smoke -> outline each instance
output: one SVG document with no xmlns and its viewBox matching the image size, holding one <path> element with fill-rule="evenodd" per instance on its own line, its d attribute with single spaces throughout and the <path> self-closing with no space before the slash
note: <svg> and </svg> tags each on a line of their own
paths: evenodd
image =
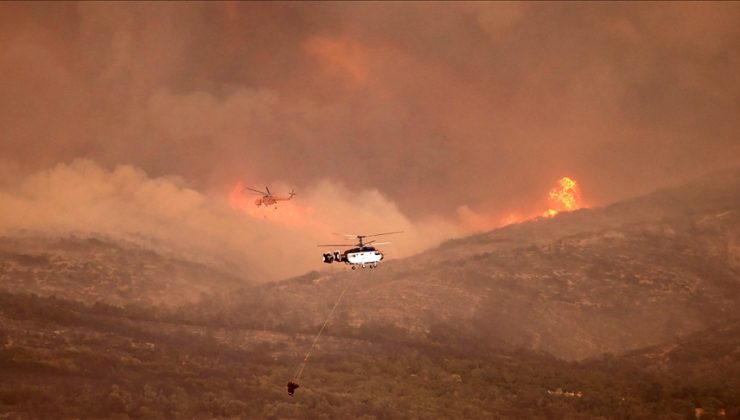
<svg viewBox="0 0 740 420">
<path fill-rule="evenodd" d="M 566 175 L 576 178 L 592 206 L 606 204 L 721 167 L 740 164 L 738 104 L 740 55 L 740 6 L 736 3 L 255 3 L 7 3 L 0 3 L 0 176 L 2 227 L 99 231 L 115 235 L 152 238 L 209 258 L 220 258 L 274 277 L 314 267 L 312 243 L 335 242 L 325 234 L 337 230 L 360 233 L 403 229 L 391 247 L 401 256 L 465 231 L 487 229 L 542 214 L 552 182 Z M 255 186 L 295 188 L 300 195 L 276 214 L 255 216 L 250 206 L 233 207 L 226 199 L 238 179 Z"/>
<path fill-rule="evenodd" d="M 208 196 L 188 187 L 179 177 L 150 177 L 140 169 L 125 164 L 108 171 L 92 161 L 79 159 L 29 176 L 14 188 L 0 191 L 0 234 L 13 234 L 23 230 L 46 232 L 64 235 L 70 233 L 108 236 L 134 242 L 161 252 L 172 253 L 216 266 L 222 270 L 233 271 L 257 281 L 272 280 L 322 268 L 321 251 L 316 245 L 325 242 L 335 243 L 348 240 L 330 235 L 334 231 L 369 234 L 402 229 L 405 233 L 388 239 L 394 244 L 383 247 L 390 251 L 390 258 L 410 255 L 455 234 L 456 228 L 438 220 L 412 221 L 400 212 L 397 206 L 377 191 L 364 189 L 351 190 L 327 179 L 301 192 L 293 201 L 280 203 L 280 209 L 254 207 L 253 197 L 244 196 L 240 189 L 233 191 L 229 198 Z"/>
<path fill-rule="evenodd" d="M 23 176 L 81 156 L 110 168 L 120 164 L 135 165 L 155 177 L 176 174 L 201 191 L 224 190 L 237 178 L 265 182 L 282 178 L 302 190 L 327 179 L 356 188 L 379 190 L 407 215 L 455 218 L 461 204 L 498 216 L 539 206 L 539 197 L 553 180 L 569 173 L 591 192 L 592 204 L 604 204 L 716 168 L 739 164 L 738 125 L 740 6 L 734 3 L 585 4 L 581 3 L 353 3 L 83 3 L 3 3 L 0 13 L 0 156 L 15 165 L 14 176 Z"/>
</svg>

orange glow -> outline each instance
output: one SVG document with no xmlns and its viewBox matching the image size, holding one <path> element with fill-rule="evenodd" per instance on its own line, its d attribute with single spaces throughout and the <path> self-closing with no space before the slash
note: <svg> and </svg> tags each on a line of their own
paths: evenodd
<svg viewBox="0 0 740 420">
<path fill-rule="evenodd" d="M 248 204 L 249 198 L 243 193 L 245 186 L 243 182 L 239 181 L 234 186 L 230 192 L 228 196 L 230 206 L 234 209 L 238 209 L 244 211 L 248 213 L 249 208 Z"/>
<path fill-rule="evenodd" d="M 563 211 L 572 211 L 583 207 L 580 190 L 576 181 L 568 177 L 563 177 L 558 181 L 558 185 L 549 192 L 549 199 L 552 207 L 543 213 L 543 217 L 552 217 Z"/>
<path fill-rule="evenodd" d="M 543 216 L 546 217 L 553 217 L 559 213 L 560 212 L 554 209 L 549 209 L 543 213 Z"/>
<path fill-rule="evenodd" d="M 508 216 L 504 217 L 501 221 L 500 225 L 503 226 L 520 223 L 526 220 L 527 220 L 527 218 L 517 214 L 509 214 Z"/>
<path fill-rule="evenodd" d="M 314 208 L 310 206 L 302 206 L 293 200 L 289 201 L 279 201 L 276 209 L 272 206 L 256 206 L 255 201 L 261 197 L 257 195 L 246 194 L 244 190 L 245 185 L 242 181 L 238 181 L 231 190 L 228 196 L 228 200 L 231 207 L 253 218 L 285 226 L 313 227 L 322 231 L 332 231 L 331 227 L 317 219 Z"/>
<path fill-rule="evenodd" d="M 574 211 L 580 208 L 586 207 L 581 197 L 580 189 L 577 182 L 573 179 L 569 177 L 563 177 L 557 181 L 557 186 L 552 189 L 548 192 L 548 200 L 550 204 L 549 208 L 544 212 L 540 210 L 534 212 L 520 213 L 511 212 L 502 217 L 495 218 L 488 215 L 477 213 L 467 206 L 462 206 L 457 209 L 458 216 L 464 228 L 468 230 L 477 231 L 489 230 L 520 223 L 539 218 L 551 218 L 562 212 Z"/>
<path fill-rule="evenodd" d="M 327 69 L 327 70 L 348 76 L 349 79 L 357 83 L 364 83 L 368 78 L 369 73 L 367 59 L 361 45 L 349 39 L 334 39 L 326 37 L 317 36 L 309 39 L 304 46 L 305 51 L 309 54 L 320 59 Z"/>
</svg>

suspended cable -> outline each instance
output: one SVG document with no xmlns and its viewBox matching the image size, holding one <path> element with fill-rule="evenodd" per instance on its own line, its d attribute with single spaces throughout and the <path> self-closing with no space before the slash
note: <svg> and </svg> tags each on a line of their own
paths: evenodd
<svg viewBox="0 0 740 420">
<path fill-rule="evenodd" d="M 322 326 L 314 338 L 314 339 L 294 377 L 293 382 L 297 382 L 300 378 L 306 366 L 311 353 L 316 345 L 321 335 L 331 319 L 335 311 L 352 282 L 348 282 L 344 289 L 337 300 L 327 317 Z"/>
</svg>

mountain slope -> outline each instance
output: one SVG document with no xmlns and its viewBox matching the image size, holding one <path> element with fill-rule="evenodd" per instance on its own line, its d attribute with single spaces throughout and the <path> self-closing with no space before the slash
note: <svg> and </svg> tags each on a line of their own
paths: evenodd
<svg viewBox="0 0 740 420">
<path fill-rule="evenodd" d="M 563 214 L 548 220 L 537 220 L 453 241 L 412 258 L 385 262 L 380 269 L 354 272 L 335 265 L 328 270 L 266 286 L 261 296 L 269 296 L 270 305 L 251 296 L 233 296 L 228 310 L 244 314 L 245 322 L 259 322 L 246 313 L 255 309 L 269 326 L 288 323 L 309 330 L 322 322 L 323 317 L 345 287 L 349 288 L 335 321 L 335 327 L 393 326 L 424 337 L 446 327 L 489 344 L 543 350 L 567 359 L 581 359 L 607 353 L 618 353 L 664 342 L 739 316 L 740 298 L 740 172 L 730 172 L 606 207 Z"/>
<path fill-rule="evenodd" d="M 740 261 L 740 176 L 728 175 L 716 184 L 701 181 L 610 206 L 517 225 L 453 241 L 409 259 L 386 261 L 379 269 L 352 271 L 341 265 L 272 284 L 252 285 L 206 267 L 105 238 L 4 237 L 0 249 L 0 389 L 0 413 L 5 417 L 194 417 L 299 418 L 421 417 L 430 418 L 691 418 L 696 414 L 732 418 L 740 414 L 739 303 Z M 284 391 L 330 310 L 344 290 L 346 294 L 312 354 L 296 397 L 289 400 Z"/>
<path fill-rule="evenodd" d="M 483 351 L 466 343 L 415 340 L 399 331 L 386 330 L 384 339 L 371 330 L 358 331 L 354 337 L 326 337 L 312 357 L 295 398 L 286 396 L 285 387 L 314 337 L 282 331 L 258 331 L 224 326 L 238 321 L 225 316 L 219 326 L 196 325 L 163 311 L 93 305 L 36 296 L 12 295 L 0 292 L 0 371 L 4 372 L 0 388 L 0 415 L 5 418 L 162 418 L 200 418 L 223 417 L 262 418 L 355 418 L 373 417 L 476 418 L 691 418 L 699 407 L 709 419 L 723 411 L 728 419 L 740 415 L 740 360 L 737 356 L 740 337 L 737 322 L 703 332 L 665 347 L 656 347 L 620 357 L 613 356 L 570 364 L 547 355 L 521 351 Z"/>
<path fill-rule="evenodd" d="M 347 293 L 327 334 L 351 334 L 359 328 L 365 333 L 401 330 L 422 340 L 465 340 L 489 346 L 542 350 L 567 359 L 582 359 L 606 353 L 617 353 L 665 342 L 738 316 L 740 304 L 740 172 L 735 170 L 599 209 L 587 209 L 512 226 L 448 242 L 439 247 L 410 258 L 387 261 L 377 270 L 350 271 L 346 266 L 331 265 L 323 271 L 280 282 L 254 286 L 210 268 L 105 239 L 4 238 L 0 246 L 0 288 L 10 291 L 55 295 L 85 302 L 100 301 L 117 305 L 138 304 L 178 306 L 191 303 L 182 312 L 198 322 L 199 317 L 217 324 L 221 318 L 248 328 L 279 328 L 308 333 L 320 326 L 339 295 L 347 287 Z M 224 296 L 201 300 L 213 294 Z"/>
<path fill-rule="evenodd" d="M 67 236 L 62 237 L 35 235 L 0 237 L 0 289 L 16 293 L 34 293 L 42 295 L 52 295 L 92 303 L 98 301 L 118 305 L 137 304 L 174 306 L 198 301 L 202 294 L 224 293 L 248 285 L 245 281 L 201 264 L 165 256 L 129 243 L 104 238 Z"/>
</svg>

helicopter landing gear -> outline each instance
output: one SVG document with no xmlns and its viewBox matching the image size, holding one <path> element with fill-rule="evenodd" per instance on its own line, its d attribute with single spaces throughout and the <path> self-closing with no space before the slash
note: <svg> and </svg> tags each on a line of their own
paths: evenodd
<svg viewBox="0 0 740 420">
<path fill-rule="evenodd" d="M 358 267 L 354 265 L 350 268 L 353 270 L 356 270 L 357 268 Z"/>
</svg>

